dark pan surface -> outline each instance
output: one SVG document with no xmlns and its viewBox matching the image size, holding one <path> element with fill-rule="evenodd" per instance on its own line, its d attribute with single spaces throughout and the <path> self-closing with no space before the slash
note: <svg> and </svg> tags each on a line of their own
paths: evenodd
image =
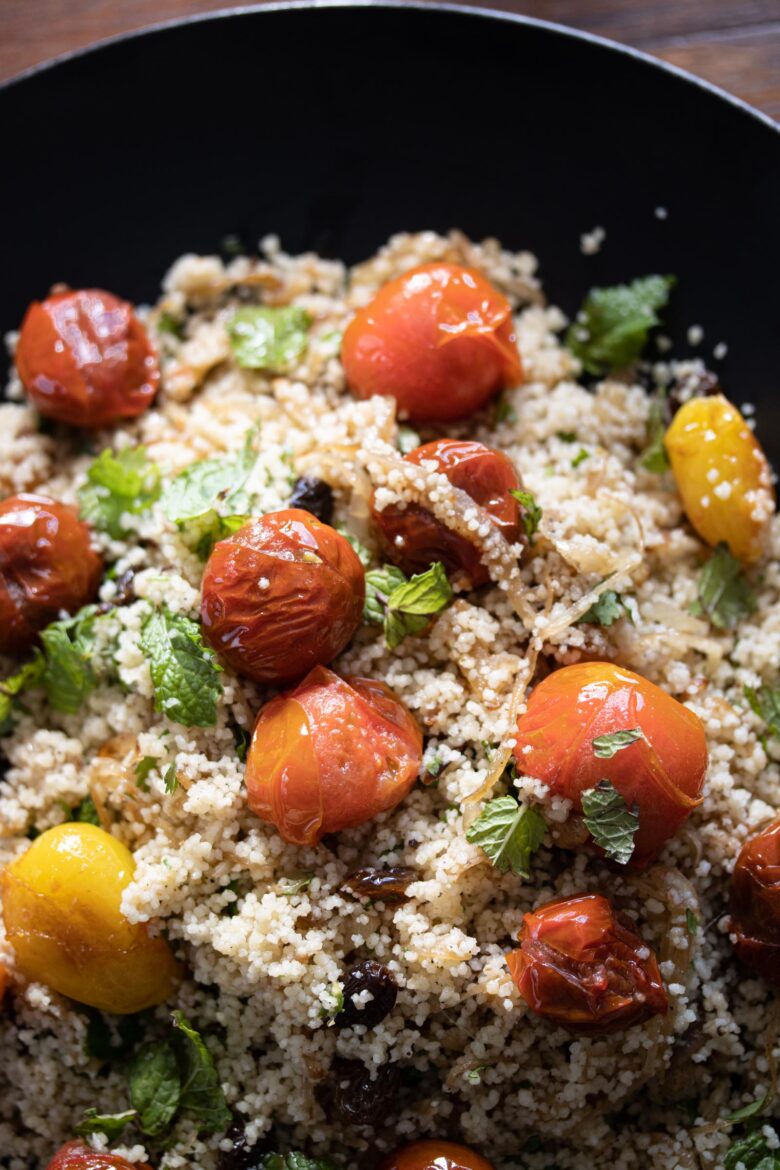
<svg viewBox="0 0 780 1170">
<path fill-rule="evenodd" d="M 198 20 L 131 36 L 34 72 L 0 91 L 0 120 L 6 133 L 0 330 L 16 327 L 27 303 L 55 282 L 105 287 L 137 301 L 154 297 L 164 267 L 185 250 L 215 251 L 229 232 L 251 243 L 275 230 L 288 250 L 311 248 L 353 261 L 368 255 L 394 231 L 458 226 L 472 236 L 497 235 L 509 248 L 528 247 L 538 255 L 549 297 L 571 313 L 588 287 L 654 271 L 673 272 L 680 278 L 669 328 L 684 355 L 687 326 L 697 323 L 706 329 L 702 357 L 724 340 L 729 354 L 717 367 L 733 400 L 757 402 L 762 439 L 780 463 L 780 298 L 777 291 L 780 266 L 780 133 L 775 125 L 708 87 L 630 51 L 578 34 L 518 17 L 402 4 L 273 7 Z M 579 235 L 598 224 L 607 228 L 606 244 L 594 258 L 580 255 Z M 669 209 L 666 221 L 653 215 L 657 205 Z"/>
</svg>

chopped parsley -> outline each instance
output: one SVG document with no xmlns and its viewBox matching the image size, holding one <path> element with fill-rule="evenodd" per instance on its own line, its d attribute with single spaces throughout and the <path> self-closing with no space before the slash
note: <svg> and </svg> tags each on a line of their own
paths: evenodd
<svg viewBox="0 0 780 1170">
<path fill-rule="evenodd" d="M 594 755 L 599 758 L 610 759 L 618 752 L 630 746 L 638 740 L 645 738 L 640 728 L 617 730 L 619 731 L 597 737 L 591 741 Z"/>
<path fill-rule="evenodd" d="M 605 590 L 589 608 L 578 620 L 577 624 L 585 623 L 607 627 L 611 626 L 615 621 L 628 613 L 622 598 L 620 594 L 612 590 Z"/>
<path fill-rule="evenodd" d="M 81 516 L 94 527 L 115 539 L 123 539 L 129 532 L 122 518 L 127 514 L 136 515 L 148 509 L 161 495 L 160 471 L 157 465 L 148 461 L 145 448 L 140 446 L 135 448 L 125 448 L 117 452 L 106 449 L 93 461 L 87 471 L 87 481 L 78 491 Z"/>
<path fill-rule="evenodd" d="M 633 855 L 635 846 L 634 837 L 639 827 L 639 811 L 637 803 L 630 810 L 624 799 L 608 779 L 601 779 L 595 787 L 582 793 L 581 800 L 585 824 L 596 844 L 603 849 L 607 858 L 623 865 L 627 864 Z"/>
<path fill-rule="evenodd" d="M 510 493 L 521 505 L 523 527 L 531 545 L 534 543 L 534 537 L 538 530 L 543 514 L 543 510 L 537 503 L 534 496 L 529 492 L 523 489 L 510 489 Z"/>
<path fill-rule="evenodd" d="M 240 367 L 281 373 L 290 369 L 305 352 L 308 340 L 307 334 L 312 322 L 309 312 L 297 306 L 272 307 L 254 306 L 244 306 L 236 311 L 228 322 L 227 328 L 230 344 L 236 362 Z"/>
<path fill-rule="evenodd" d="M 452 589 L 442 564 L 437 562 L 428 570 L 409 579 L 396 566 L 388 565 L 366 573 L 366 596 L 363 615 L 365 622 L 383 624 L 386 644 L 389 649 L 396 649 L 407 636 L 421 632 L 435 615 L 443 611 L 453 598 Z"/>
<path fill-rule="evenodd" d="M 343 988 L 340 982 L 334 982 L 326 993 L 326 995 L 329 1001 L 327 1005 L 323 1004 L 320 1009 L 319 1014 L 321 1019 L 327 1020 L 329 1027 L 333 1025 L 337 1016 L 343 1011 L 345 1002 Z"/>
<path fill-rule="evenodd" d="M 186 616 L 164 609 L 150 612 L 142 625 L 140 637 L 140 648 L 148 660 L 154 689 L 155 711 L 162 712 L 172 720 L 188 727 L 209 727 L 216 723 L 218 699 L 222 692 L 218 666 L 213 651 L 204 646 L 200 626 Z"/>
<path fill-rule="evenodd" d="M 148 791 L 148 786 L 147 781 L 150 774 L 157 766 L 159 761 L 155 757 L 145 756 L 135 765 L 134 772 L 137 787 L 144 791 Z"/>
<path fill-rule="evenodd" d="M 780 736 L 780 687 L 773 688 L 762 684 L 757 690 L 748 686 L 744 687 L 744 693 L 752 709 L 763 721 L 774 736 Z"/>
<path fill-rule="evenodd" d="M 171 795 L 175 793 L 179 786 L 175 764 L 171 764 L 166 770 L 163 776 L 163 781 L 166 794 Z"/>
<path fill-rule="evenodd" d="M 707 616 L 715 628 L 733 630 L 741 620 L 755 612 L 757 605 L 756 597 L 743 572 L 741 564 L 731 553 L 726 544 L 720 543 L 701 571 L 698 581 L 698 599 L 691 607 L 691 612 L 698 616 Z"/>
<path fill-rule="evenodd" d="M 480 815 L 466 831 L 466 840 L 482 849 L 499 872 L 512 871 L 526 879 L 530 877 L 530 860 L 542 843 L 546 830 L 546 821 L 535 806 L 521 804 L 511 795 L 494 798 L 485 805 Z"/>
<path fill-rule="evenodd" d="M 613 370 L 625 368 L 638 359 L 647 341 L 650 330 L 661 322 L 657 312 L 666 306 L 675 279 L 670 276 L 653 275 L 634 280 L 631 284 L 592 289 L 588 294 L 576 318 L 567 331 L 566 344 L 588 373 L 599 376 Z"/>
</svg>

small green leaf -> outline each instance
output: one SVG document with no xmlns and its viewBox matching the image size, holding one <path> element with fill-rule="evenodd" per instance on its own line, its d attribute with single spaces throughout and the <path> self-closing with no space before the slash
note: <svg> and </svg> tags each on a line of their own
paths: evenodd
<svg viewBox="0 0 780 1170">
<path fill-rule="evenodd" d="M 407 578 L 401 570 L 392 565 L 385 565 L 378 569 L 371 570 L 365 574 L 365 583 L 366 589 L 363 616 L 363 620 L 370 623 L 383 624 L 388 603 L 390 596 L 398 586 L 407 582 Z"/>
<path fill-rule="evenodd" d="M 542 508 L 537 504 L 534 496 L 528 491 L 521 489 L 511 489 L 510 493 L 522 506 L 522 523 L 530 544 L 534 544 L 534 537 L 539 528 L 543 512 Z"/>
<path fill-rule="evenodd" d="M 179 339 L 183 338 L 184 322 L 167 311 L 162 311 L 157 318 L 155 323 L 155 327 L 158 333 L 171 335 Z"/>
<path fill-rule="evenodd" d="M 443 762 L 441 757 L 437 752 L 426 764 L 426 770 L 428 774 L 434 777 L 438 776 L 443 766 Z"/>
<path fill-rule="evenodd" d="M 348 531 L 342 524 L 335 528 L 349 543 L 355 552 L 365 569 L 371 563 L 372 557 L 367 547 L 360 542 L 357 537 Z"/>
<path fill-rule="evenodd" d="M 163 776 L 164 787 L 167 794 L 171 795 L 176 792 L 179 785 L 175 764 L 171 764 L 166 770 Z"/>
<path fill-rule="evenodd" d="M 246 306 L 235 311 L 227 326 L 230 343 L 236 363 L 241 367 L 283 373 L 296 363 L 306 349 L 308 331 L 311 325 L 311 318 L 308 312 L 297 306 L 276 307 Z"/>
<path fill-rule="evenodd" d="M 321 1159 L 311 1159 L 299 1152 L 293 1152 L 286 1154 L 277 1154 L 273 1153 L 262 1155 L 257 1165 L 257 1170 L 334 1170 L 331 1162 Z"/>
<path fill-rule="evenodd" d="M 747 686 L 743 690 L 752 709 L 763 721 L 774 736 L 780 736 L 780 687 L 773 688 L 763 685 L 757 690 Z"/>
<path fill-rule="evenodd" d="M 180 1108 L 194 1118 L 198 1124 L 200 1132 L 215 1133 L 224 1131 L 231 1122 L 232 1116 L 219 1081 L 213 1059 L 201 1036 L 188 1022 L 180 1011 L 174 1011 L 173 1016 L 174 1027 L 178 1030 L 176 1050 L 181 1078 Z"/>
<path fill-rule="evenodd" d="M 572 469 L 576 469 L 579 465 L 590 457 L 590 453 L 584 448 L 580 448 L 576 456 L 572 459 L 571 463 Z"/>
<path fill-rule="evenodd" d="M 578 620 L 577 624 L 585 623 L 607 627 L 612 625 L 616 620 L 624 615 L 625 607 L 621 595 L 613 590 L 605 590 L 582 616 Z"/>
<path fill-rule="evenodd" d="M 619 751 L 623 750 L 644 737 L 642 730 L 638 728 L 618 730 L 619 731 L 597 737 L 591 741 L 594 755 L 599 758 L 610 759 Z"/>
<path fill-rule="evenodd" d="M 759 1130 L 742 1137 L 733 1143 L 725 1155 L 723 1163 L 723 1170 L 780 1170 L 780 1149 L 770 1149 L 767 1138 L 763 1131 Z"/>
<path fill-rule="evenodd" d="M 763 1096 L 725 1117 L 724 1121 L 734 1124 L 743 1122 L 755 1117 L 762 1113 L 771 1099 L 771 1093 L 767 1091 Z"/>
<path fill-rule="evenodd" d="M 301 873 L 286 877 L 282 877 L 279 882 L 279 893 L 287 897 L 292 897 L 301 893 L 309 887 L 315 876 L 315 873 Z"/>
<path fill-rule="evenodd" d="M 443 565 L 437 561 L 427 572 L 415 575 L 409 581 L 399 582 L 388 597 L 384 623 L 385 640 L 389 649 L 395 649 L 407 636 L 418 633 L 426 627 L 431 618 L 445 609 L 452 600 L 453 593 Z"/>
<path fill-rule="evenodd" d="M 585 371 L 598 376 L 612 370 L 625 368 L 638 359 L 647 341 L 650 330 L 661 322 L 657 312 L 666 306 L 670 291 L 675 282 L 673 277 L 654 275 L 634 280 L 630 285 L 621 285 L 605 288 L 594 288 L 588 294 L 576 319 L 569 328 L 566 337 L 566 346 L 581 362 Z"/>
<path fill-rule="evenodd" d="M 0 682 L 0 735 L 6 735 L 12 730 L 15 707 L 15 701 L 19 695 L 39 685 L 44 668 L 44 659 L 38 652 L 31 662 L 26 663 L 13 675 Z"/>
<path fill-rule="evenodd" d="M 475 1068 L 467 1070 L 463 1075 L 463 1079 L 470 1083 L 470 1084 L 477 1085 L 481 1084 L 481 1073 L 489 1066 L 485 1065 L 480 1065 Z"/>
<path fill-rule="evenodd" d="M 573 431 L 558 431 L 556 434 L 561 441 L 568 443 L 574 443 L 577 439 L 577 433 Z"/>
<path fill-rule="evenodd" d="M 137 786 L 143 791 L 148 791 L 148 786 L 147 782 L 149 774 L 157 767 L 159 762 L 156 757 L 145 756 L 135 765 L 134 772 Z"/>
<path fill-rule="evenodd" d="M 342 985 L 335 981 L 331 986 L 328 993 L 332 1003 L 327 1007 L 322 1006 L 319 1012 L 320 1018 L 328 1020 L 328 1026 L 332 1026 L 336 1018 L 344 1009 L 344 994 Z"/>
<path fill-rule="evenodd" d="M 70 819 L 73 822 L 88 823 L 93 825 L 100 826 L 100 819 L 94 801 L 89 794 L 83 798 L 81 802 L 71 810 Z"/>
<path fill-rule="evenodd" d="M 251 739 L 251 734 L 249 731 L 237 724 L 233 724 L 231 730 L 232 730 L 237 756 L 240 762 L 245 763 Z"/>
<path fill-rule="evenodd" d="M 40 632 L 45 664 L 40 680 L 45 690 L 49 704 L 57 711 L 68 714 L 76 714 L 87 697 L 97 684 L 97 677 L 93 668 L 94 648 L 93 625 L 94 607 L 89 607 L 74 619 L 66 619 L 52 623 Z"/>
<path fill-rule="evenodd" d="M 143 1046 L 132 1060 L 128 1070 L 128 1077 L 131 1102 L 138 1115 L 138 1123 L 143 1132 L 153 1137 L 162 1134 L 172 1121 L 179 1106 L 181 1095 L 181 1081 L 176 1055 L 168 1040 L 151 1042 Z"/>
<path fill-rule="evenodd" d="M 742 619 L 754 613 L 757 607 L 756 597 L 744 575 L 740 562 L 733 557 L 726 544 L 720 543 L 701 571 L 698 582 L 698 599 L 691 607 L 691 612 L 698 616 L 706 615 L 716 628 L 730 630 L 734 629 Z"/>
<path fill-rule="evenodd" d="M 512 796 L 502 796 L 489 801 L 466 832 L 466 839 L 481 848 L 500 872 L 506 872 L 510 869 L 527 880 L 530 876 L 530 863 L 532 855 L 541 846 L 546 830 L 546 823 L 541 813 L 532 805 L 519 804 Z"/>
<path fill-rule="evenodd" d="M 666 429 L 665 421 L 666 415 L 666 391 L 661 387 L 651 402 L 648 418 L 647 429 L 647 445 L 640 457 L 639 462 L 644 469 L 655 474 L 663 474 L 670 466 L 668 454 L 665 447 L 664 440 Z"/>
<path fill-rule="evenodd" d="M 165 610 L 151 612 L 141 627 L 140 647 L 149 662 L 154 691 L 155 710 L 165 713 L 169 718 L 188 727 L 209 727 L 216 723 L 218 699 L 222 692 L 218 666 L 212 651 L 204 646 L 199 625 L 185 616 Z"/>
<path fill-rule="evenodd" d="M 131 1121 L 135 1120 L 137 1114 L 135 1109 L 119 1113 L 100 1115 L 95 1108 L 89 1108 L 84 1111 L 82 1120 L 75 1128 L 75 1132 L 80 1136 L 86 1136 L 97 1133 L 103 1133 L 111 1140 L 115 1139 Z"/>
<path fill-rule="evenodd" d="M 107 448 L 93 461 L 87 472 L 87 482 L 78 491 L 82 517 L 95 528 L 107 532 L 113 539 L 123 539 L 129 531 L 121 520 L 124 514 L 138 514 L 149 508 L 160 496 L 161 488 L 159 467 L 148 461 L 145 448 L 125 448 L 116 453 Z"/>
<path fill-rule="evenodd" d="M 635 849 L 634 836 L 639 827 L 639 810 L 636 804 L 630 810 L 624 799 L 608 779 L 603 779 L 593 788 L 582 793 L 581 801 L 585 824 L 594 840 L 604 851 L 607 858 L 625 866 L 631 858 Z"/>
<path fill-rule="evenodd" d="M 697 934 L 699 924 L 697 916 L 690 908 L 686 908 L 686 927 L 689 935 L 694 936 Z"/>
</svg>

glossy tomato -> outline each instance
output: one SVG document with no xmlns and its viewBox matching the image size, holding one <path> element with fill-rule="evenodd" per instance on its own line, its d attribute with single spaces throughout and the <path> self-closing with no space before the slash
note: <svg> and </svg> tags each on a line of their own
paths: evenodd
<svg viewBox="0 0 780 1170">
<path fill-rule="evenodd" d="M 121 419 L 134 418 L 150 406 L 160 381 L 159 361 L 144 327 L 135 315 L 130 304 L 107 292 L 92 289 L 61 293 L 30 305 L 23 321 L 16 351 L 16 366 L 25 390 L 41 414 L 77 427 L 94 428 L 107 426 Z"/>
<path fill-rule="evenodd" d="M 447 1141 L 434 1139 L 414 1142 L 402 1147 L 382 1163 L 381 1170 L 493 1170 L 492 1164 L 474 1151 L 465 1146 Z"/>
<path fill-rule="evenodd" d="M 630 807 L 638 804 L 639 826 L 634 838 L 635 851 L 630 864 L 637 869 L 648 865 L 698 803 L 708 760 L 704 728 L 696 715 L 658 687 L 630 671 L 606 662 L 584 662 L 554 671 L 533 690 L 525 712 L 519 719 L 514 753 L 519 772 L 542 780 L 551 791 L 572 801 L 579 812 L 582 792 L 595 787 L 601 779 L 608 779 Z M 625 747 L 607 739 L 603 751 L 615 750 L 611 757 L 597 756 L 594 742 L 622 731 L 637 731 L 639 736 Z"/>
<path fill-rule="evenodd" d="M 495 451 L 476 441 L 441 439 L 416 448 L 404 458 L 414 465 L 431 464 L 457 488 L 463 491 L 488 513 L 495 525 L 510 544 L 520 540 L 522 511 L 518 501 L 509 493 L 522 485 L 509 459 L 502 453 Z M 373 518 L 379 530 L 387 556 L 408 573 L 424 572 L 434 562 L 441 561 L 449 572 L 462 571 L 475 589 L 489 580 L 488 571 L 482 562 L 479 548 L 460 534 L 453 531 L 421 505 L 410 503 L 404 506 L 389 504 L 381 510 L 376 509 L 376 492 L 371 503 Z"/>
<path fill-rule="evenodd" d="M 316 667 L 295 689 L 268 702 L 259 713 L 247 757 L 246 777 L 249 805 L 257 815 L 276 826 L 287 841 L 301 845 L 314 845 L 326 834 L 353 827 L 397 805 L 409 792 L 418 774 L 422 755 L 422 735 L 414 719 L 388 686 L 372 679 L 353 677 L 343 679 L 323 667 Z"/>
<path fill-rule="evenodd" d="M 738 956 L 768 982 L 780 986 L 780 818 L 746 841 L 738 857 L 732 877 L 731 904 L 731 931 L 736 936 L 735 945 Z"/>
<path fill-rule="evenodd" d="M 152 1170 L 147 1163 L 131 1163 L 121 1156 L 105 1151 L 96 1151 L 80 1140 L 74 1140 L 61 1147 L 45 1170 Z"/>
<path fill-rule="evenodd" d="M 364 568 L 346 538 L 302 509 L 289 509 L 253 518 L 232 535 L 216 544 L 206 565 L 202 586 L 202 626 L 205 639 L 241 674 L 263 683 L 279 683 L 299 678 L 317 664 L 330 662 L 348 643 L 361 621 L 365 592 Z"/>
<path fill-rule="evenodd" d="M 342 359 L 349 388 L 360 399 L 379 394 L 395 397 L 400 414 L 413 420 L 450 420 L 467 416 L 482 407 L 503 387 L 517 385 L 523 380 L 510 303 L 475 270 L 437 261 L 415 268 L 383 286 L 367 307 L 360 309 L 344 333 Z"/>
<path fill-rule="evenodd" d="M 577 1034 L 600 1035 L 630 1027 L 668 1010 L 668 1001 L 654 953 L 638 934 L 629 919 L 623 919 L 603 896 L 590 894 L 550 902 L 524 916 L 519 937 L 520 947 L 507 956 L 508 967 L 522 996 L 533 1011 Z"/>
<path fill-rule="evenodd" d="M 89 530 L 72 509 L 42 496 L 24 494 L 6 499 L 0 505 L 0 652 L 19 652 L 29 647 L 38 631 L 65 611 L 71 614 L 95 597 L 102 573 L 102 560 L 91 548 Z"/>
</svg>

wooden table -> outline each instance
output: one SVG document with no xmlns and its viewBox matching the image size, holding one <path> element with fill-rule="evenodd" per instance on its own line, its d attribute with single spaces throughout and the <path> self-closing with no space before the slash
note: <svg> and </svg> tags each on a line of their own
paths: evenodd
<svg viewBox="0 0 780 1170">
<path fill-rule="evenodd" d="M 639 47 L 716 83 L 780 120 L 780 0 L 471 0 L 486 7 L 502 8 L 570 25 Z M 0 79 L 7 78 L 40 61 L 105 38 L 160 21 L 226 7 L 230 0 L 0 0 Z"/>
</svg>

